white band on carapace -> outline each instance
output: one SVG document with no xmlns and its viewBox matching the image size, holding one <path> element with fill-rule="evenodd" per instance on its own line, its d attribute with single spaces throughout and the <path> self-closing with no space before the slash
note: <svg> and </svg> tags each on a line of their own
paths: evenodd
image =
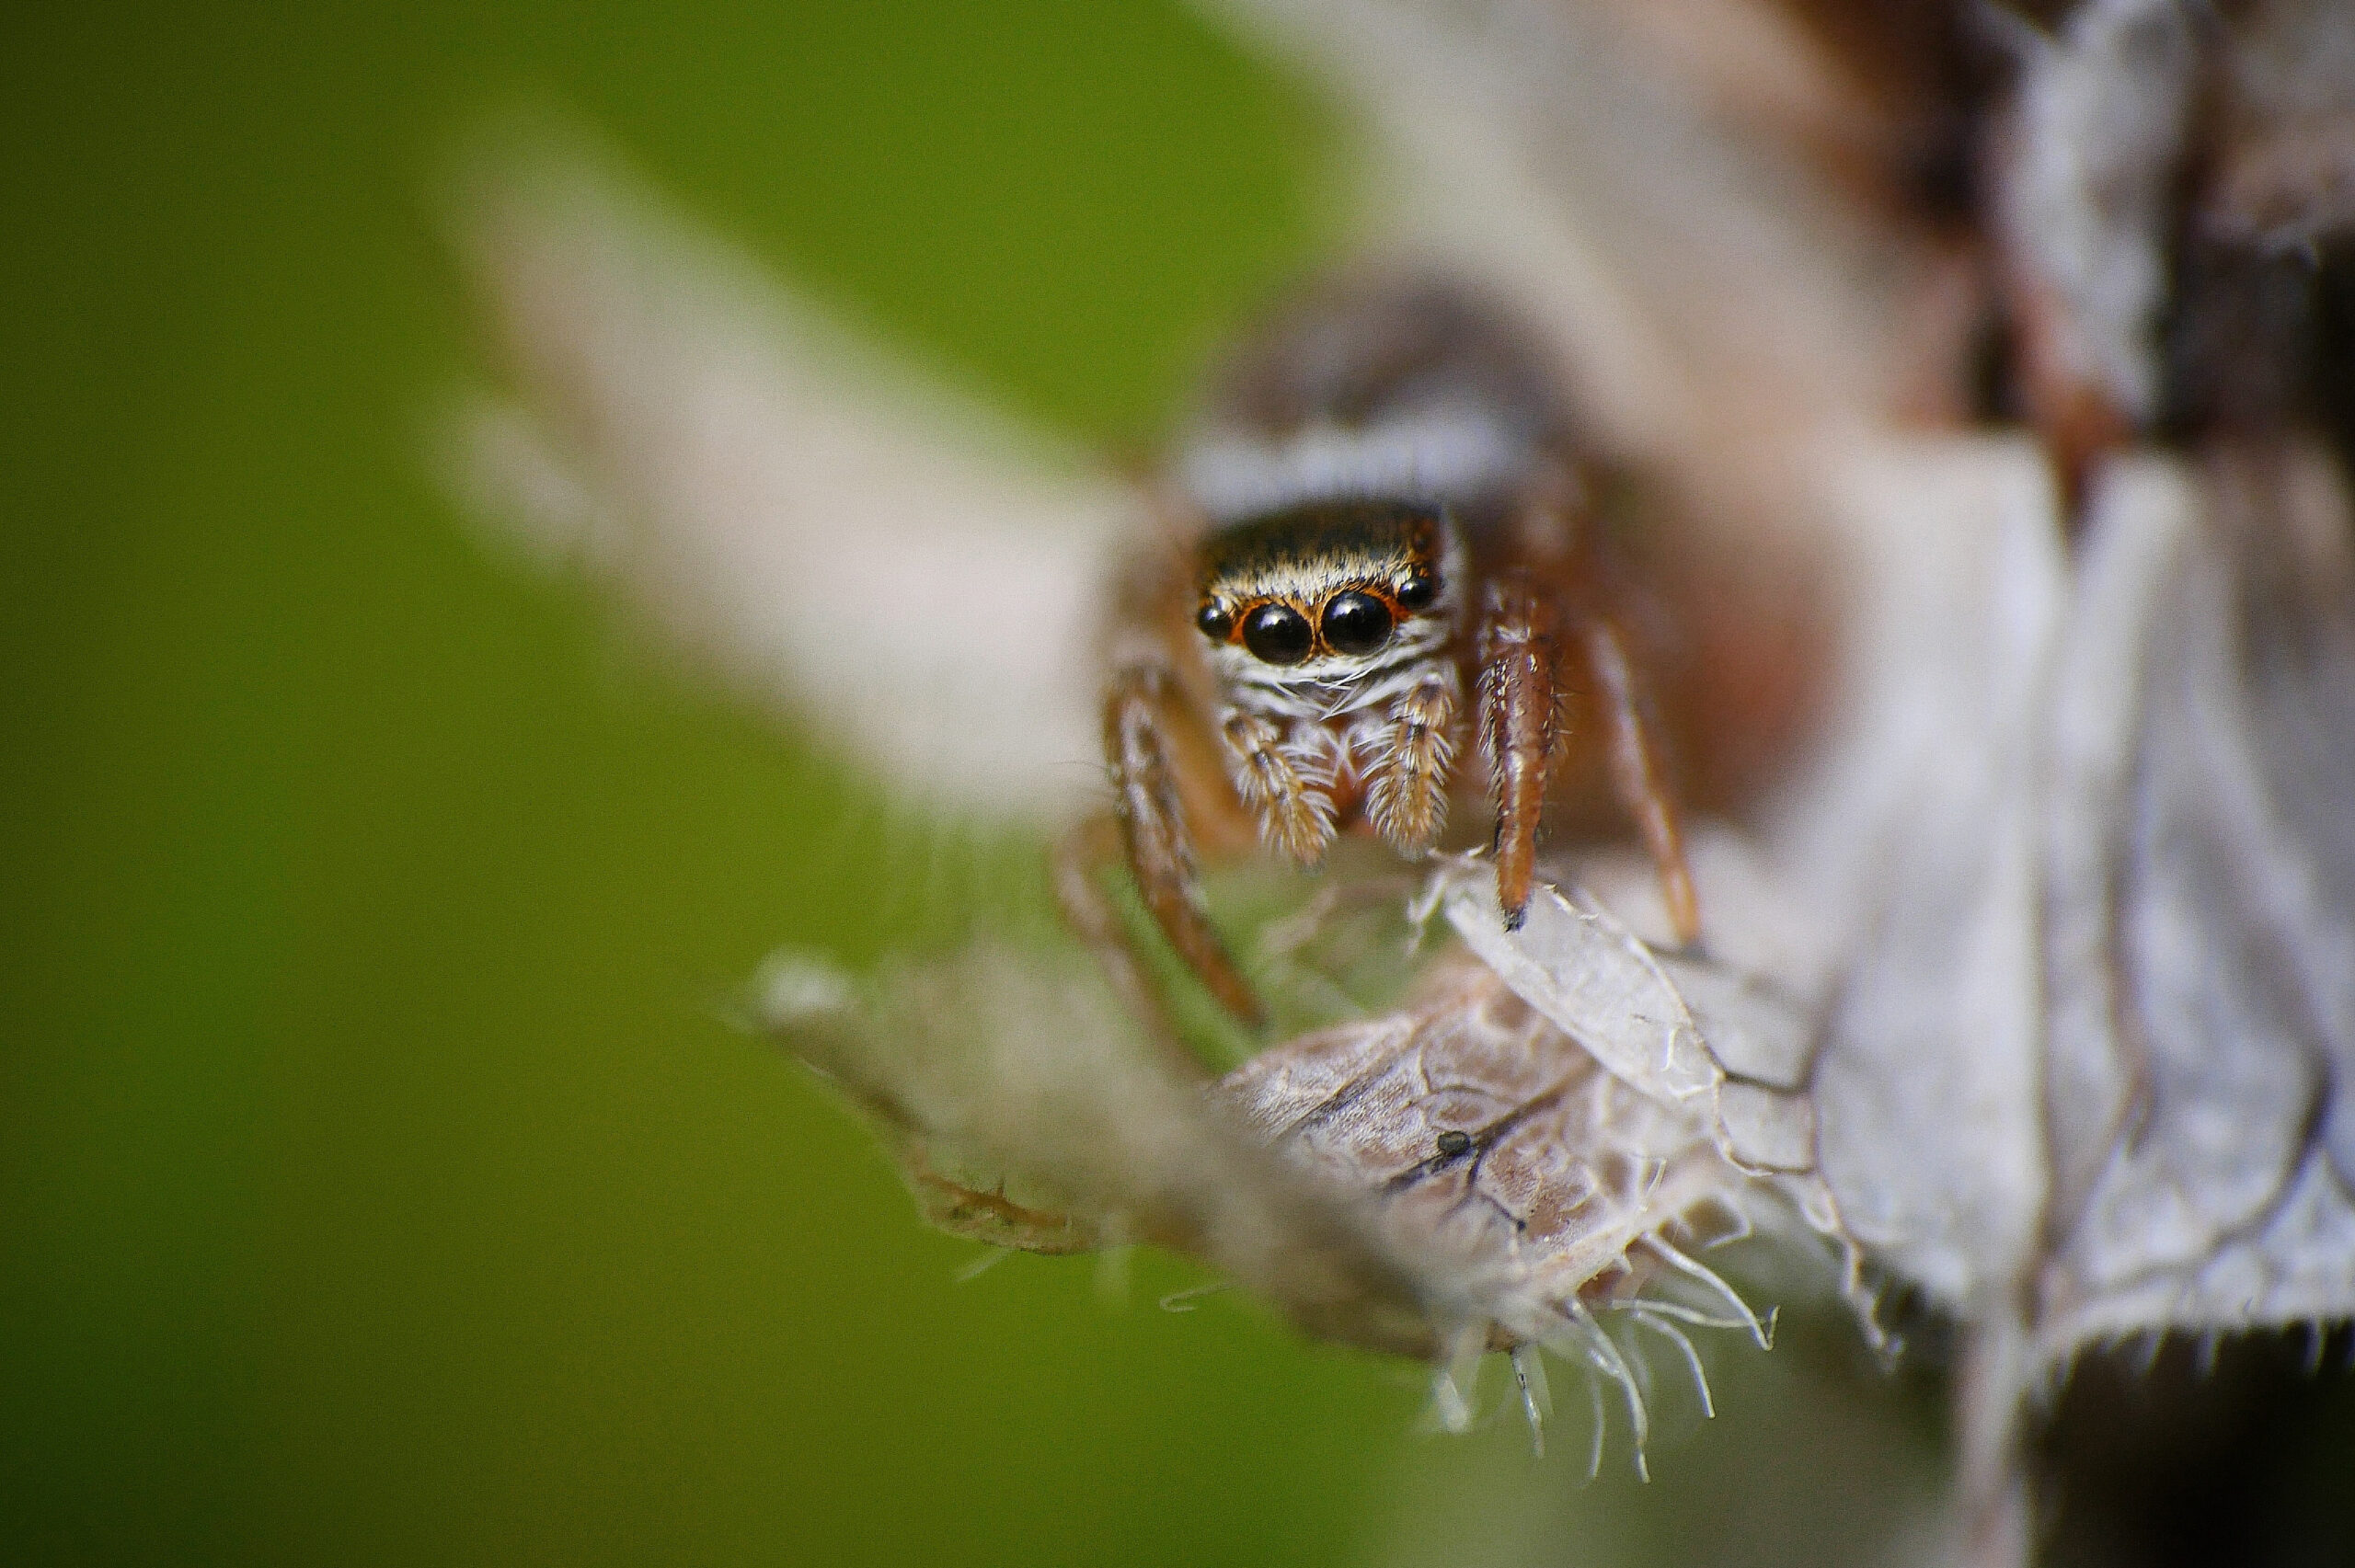
<svg viewBox="0 0 2355 1568">
<path fill-rule="evenodd" d="M 1488 411 L 1468 406 L 1434 407 L 1369 427 L 1312 426 L 1280 440 L 1254 440 L 1228 432 L 1212 433 L 1190 446 L 1179 463 L 1180 478 L 1189 495 L 1215 521 L 1233 521 L 1308 500 L 1365 497 L 1434 501 L 1473 495 L 1510 482 L 1528 471 L 1533 452 L 1527 437 Z"/>
</svg>

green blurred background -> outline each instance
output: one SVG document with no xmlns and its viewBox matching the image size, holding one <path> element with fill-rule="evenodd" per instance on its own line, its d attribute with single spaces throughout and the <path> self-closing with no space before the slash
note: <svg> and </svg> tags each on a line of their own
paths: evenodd
<svg viewBox="0 0 2355 1568">
<path fill-rule="evenodd" d="M 1416 1372 L 1310 1346 L 1231 1297 L 1172 1317 L 1152 1303 L 1194 1275 L 1147 1256 L 1109 1294 L 1088 1263 L 1018 1259 L 957 1285 L 972 1248 L 922 1230 L 886 1162 L 799 1071 L 718 1022 L 718 1000 L 780 944 L 824 948 L 854 966 L 954 925 L 967 900 L 1034 901 L 1035 845 L 977 858 L 969 887 L 913 894 L 889 886 L 908 830 L 865 807 L 874 785 L 635 648 L 585 592 L 514 579 L 478 548 L 431 476 L 431 417 L 477 367 L 466 302 L 435 236 L 437 180 L 485 116 L 536 105 L 592 126 L 688 212 L 1024 414 L 1116 448 L 1144 444 L 1220 327 L 1339 234 L 1343 139 L 1330 110 L 1171 5 L 879 3 L 667 10 L 413 1 L 395 7 L 55 9 L 11 24 L 5 245 L 5 757 L 0 759 L 0 1559 L 52 1562 L 1283 1562 L 1814 1559 L 1902 1529 L 1931 1495 L 1936 1448 L 1920 1386 L 1859 1372 L 1853 1333 L 1827 1322 L 1767 1357 L 1718 1353 L 1721 1421 L 1657 1449 L 1655 1486 L 1581 1485 L 1583 1438 L 1539 1464 L 1509 1422 L 1465 1440 L 1419 1437 Z"/>
</svg>

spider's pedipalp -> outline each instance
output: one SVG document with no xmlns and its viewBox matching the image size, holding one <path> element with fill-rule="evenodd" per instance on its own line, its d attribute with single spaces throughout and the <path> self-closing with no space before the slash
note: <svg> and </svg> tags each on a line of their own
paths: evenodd
<svg viewBox="0 0 2355 1568">
<path fill-rule="evenodd" d="M 1536 597 L 1522 584 L 1493 584 L 1483 606 L 1476 649 L 1478 665 L 1479 736 L 1496 809 L 1495 852 L 1500 908 L 1507 929 L 1519 929 L 1534 886 L 1536 841 L 1558 726 L 1558 661 L 1549 619 Z"/>
<path fill-rule="evenodd" d="M 1300 866 L 1312 866 L 1321 859 L 1335 833 L 1335 811 L 1328 781 L 1304 772 L 1288 748 L 1283 731 L 1270 718 L 1236 708 L 1226 715 L 1219 727 L 1237 794 L 1255 817 L 1262 841 Z"/>
<path fill-rule="evenodd" d="M 1445 820 L 1449 778 L 1454 752 L 1458 689 L 1453 669 L 1443 666 L 1420 680 L 1396 700 L 1377 734 L 1376 761 L 1368 791 L 1367 816 L 1378 833 L 1393 847 L 1409 854 L 1426 850 L 1435 841 Z"/>
</svg>

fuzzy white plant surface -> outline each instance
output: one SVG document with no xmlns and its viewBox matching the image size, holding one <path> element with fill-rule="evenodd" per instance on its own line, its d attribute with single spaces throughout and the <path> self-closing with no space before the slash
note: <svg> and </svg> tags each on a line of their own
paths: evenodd
<svg viewBox="0 0 2355 1568">
<path fill-rule="evenodd" d="M 1622 1382 L 1608 1312 L 1735 1318 L 1674 1288 L 1700 1240 L 1747 1225 L 1917 1286 L 1962 1326 L 1955 1554 L 1993 1565 L 2031 1554 L 2022 1414 L 2085 1345 L 2136 1336 L 2237 1332 L 2355 1315 L 2355 530 L 2344 474 L 2302 427 L 2260 424 L 2163 448 L 2153 439 L 2163 189 L 2192 130 L 2189 81 L 2223 82 L 2225 143 L 2199 214 L 2273 254 L 2344 232 L 2355 52 L 2327 6 L 2249 6 L 2228 29 L 2192 6 L 2097 0 L 2021 50 L 1994 204 L 1973 260 L 1834 166 L 1877 132 L 1855 74 L 1782 7 L 1728 1 L 1576 6 L 1511 0 L 1246 0 L 1226 12 L 1354 103 L 1370 144 L 1368 248 L 1438 261 L 1507 292 L 1555 345 L 1598 427 L 1736 547 L 1829 562 L 1836 637 L 1832 712 L 1786 786 L 1696 856 L 1709 958 L 1663 956 L 1645 877 L 1567 866 L 1520 933 L 1497 927 L 1476 864 L 1442 866 L 1434 894 L 1461 941 L 1394 1010 L 1277 1047 L 1208 1090 L 1154 1051 L 1089 979 L 994 954 L 874 983 L 866 1012 L 795 969 L 768 1015 L 889 1131 L 936 1219 L 1005 1244 L 1052 1249 L 1143 1237 L 1191 1250 L 1315 1331 L 1453 1364 L 1483 1348 L 1550 1344 Z M 593 158 L 543 152 L 472 187 L 460 236 L 514 378 L 466 422 L 473 491 L 542 551 L 582 558 L 701 652 L 936 807 L 1051 826 L 1084 806 L 1093 776 L 1091 614 L 1110 544 L 1139 524 L 1119 484 L 854 349 L 780 288 Z M 1975 290 L 2005 289 L 2120 418 L 2074 514 L 2032 435 L 1972 428 L 1929 387 L 1960 383 Z M 945 606 L 996 605 L 990 638 Z"/>
<path fill-rule="evenodd" d="M 1683 973 L 1708 976 L 1688 998 L 1667 965 L 1605 910 L 1545 896 L 1519 934 L 1501 931 L 1489 869 L 1462 860 L 1444 866 L 1430 892 L 1472 948 L 1436 962 L 1397 1007 L 1278 1044 L 1207 1086 L 1146 1041 L 1085 966 L 983 944 L 950 963 L 898 969 L 856 988 L 809 956 L 780 956 L 753 997 L 755 1019 L 833 1082 L 887 1137 L 926 1216 L 948 1230 L 1000 1247 L 1055 1253 L 1144 1241 L 1193 1253 L 1318 1335 L 1434 1363 L 1436 1418 L 1461 1427 L 1476 1362 L 1489 1351 L 1511 1351 L 1540 1441 L 1545 1413 L 1537 1350 L 1548 1350 L 1615 1388 L 1640 1468 L 1650 1379 L 1639 1328 L 1688 1366 L 1706 1404 L 1707 1386 L 1687 1329 L 1737 1330 L 1766 1344 L 1767 1325 L 1704 1259 L 1713 1246 L 1763 1231 L 1810 1255 L 1840 1233 L 1831 1197 L 1814 1174 L 1809 1108 L 1789 1077 L 1803 1059 L 1798 1017 L 1786 1004 L 1684 959 Z M 1718 1042 L 1754 1073 L 1736 1080 L 1712 1047 Z"/>
<path fill-rule="evenodd" d="M 482 284 L 520 400 L 477 399 L 461 408 L 450 434 L 456 480 L 509 546 L 531 563 L 573 566 L 623 588 L 625 601 L 716 673 L 853 750 L 920 806 L 1035 823 L 1057 820 L 1082 797 L 1095 774 L 1094 673 L 1086 659 L 1102 559 L 1132 509 L 1128 490 L 1050 439 L 936 385 L 803 303 L 555 132 L 525 132 L 490 141 L 455 192 L 454 235 L 463 258 Z M 970 635 L 985 606 L 993 635 Z"/>
</svg>

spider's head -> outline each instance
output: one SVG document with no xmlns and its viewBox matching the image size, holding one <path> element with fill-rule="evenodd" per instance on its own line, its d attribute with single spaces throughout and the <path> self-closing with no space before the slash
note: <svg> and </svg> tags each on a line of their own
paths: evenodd
<svg viewBox="0 0 2355 1568">
<path fill-rule="evenodd" d="M 1201 550 L 1200 596 L 1195 625 L 1221 653 L 1221 662 L 1266 678 L 1280 670 L 1323 681 L 1339 681 L 1430 651 L 1445 639 L 1453 601 L 1445 558 L 1450 530 L 1441 511 L 1423 505 L 1374 498 L 1310 502 L 1231 525 L 1210 537 Z"/>
</svg>

